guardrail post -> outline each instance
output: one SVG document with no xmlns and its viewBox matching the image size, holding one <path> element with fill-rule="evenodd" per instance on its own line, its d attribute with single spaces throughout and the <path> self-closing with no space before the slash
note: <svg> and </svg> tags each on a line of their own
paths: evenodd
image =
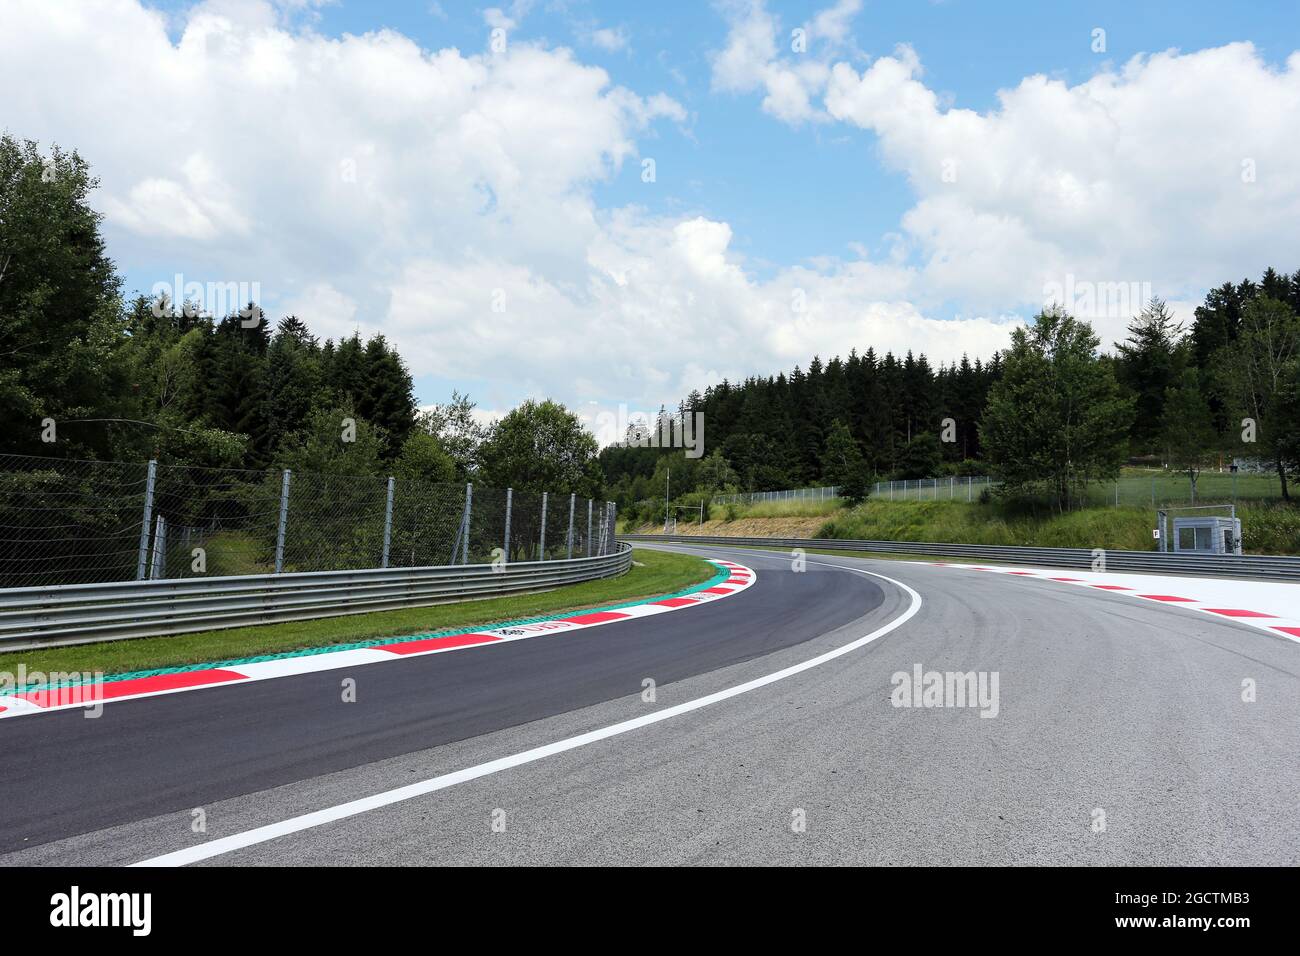
<svg viewBox="0 0 1300 956">
<path fill-rule="evenodd" d="M 576 502 L 576 493 L 571 493 L 569 507 L 568 533 L 567 536 L 567 558 L 572 560 L 573 554 L 574 511 Z"/>
<path fill-rule="evenodd" d="M 472 484 L 467 484 L 466 489 L 466 496 L 464 510 L 463 529 L 462 564 L 468 564 L 468 556 L 470 536 L 470 524 L 472 513 Z"/>
<path fill-rule="evenodd" d="M 542 492 L 541 525 L 539 547 L 539 560 L 545 560 L 546 519 L 547 515 L 548 493 Z"/>
<path fill-rule="evenodd" d="M 389 476 L 387 482 L 387 493 L 383 542 L 382 560 L 381 567 L 387 569 L 389 565 L 395 481 L 393 477 Z"/>
<path fill-rule="evenodd" d="M 282 477 L 282 484 L 275 558 L 275 574 L 282 573 L 287 523 L 291 469 L 284 469 Z"/>
<path fill-rule="evenodd" d="M 145 576 L 148 552 L 156 479 L 156 472 L 157 464 L 156 460 L 150 460 L 148 464 L 142 523 L 139 544 L 136 580 L 144 580 Z"/>
<path fill-rule="evenodd" d="M 588 557 L 592 556 L 592 527 L 593 503 L 591 499 L 588 499 L 587 529 L 586 544 L 586 554 Z"/>
<path fill-rule="evenodd" d="M 510 541 L 512 509 L 512 500 L 513 488 L 507 488 L 506 499 L 505 525 L 504 544 L 503 548 L 505 561 L 510 561 Z"/>
</svg>

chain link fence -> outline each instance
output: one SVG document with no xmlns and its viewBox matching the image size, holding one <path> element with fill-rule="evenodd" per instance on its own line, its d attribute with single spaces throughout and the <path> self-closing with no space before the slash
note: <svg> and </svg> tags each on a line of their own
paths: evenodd
<svg viewBox="0 0 1300 956">
<path fill-rule="evenodd" d="M 1126 471 L 1117 481 L 1091 482 L 1079 492 L 1078 507 L 1152 507 L 1273 500 L 1281 498 L 1281 481 L 1276 473 L 1235 473 L 1227 471 L 1207 471 L 1200 473 L 1194 489 L 1187 473 L 1162 469 L 1146 471 Z M 910 501 L 978 501 L 985 490 L 992 492 L 998 485 L 997 480 L 984 476 L 950 476 L 875 483 L 871 496 L 877 500 Z"/>
<path fill-rule="evenodd" d="M 798 500 L 802 501 L 813 500 L 826 500 L 839 498 L 839 486 L 820 486 L 795 489 L 714 495 L 711 500 L 717 504 L 747 504 Z"/>
<path fill-rule="evenodd" d="M 334 571 L 538 560 L 601 555 L 613 551 L 614 505 L 566 494 L 540 493 L 392 478 L 203 468 L 198 466 L 86 461 L 0 455 L 0 588 L 307 571 Z"/>
<path fill-rule="evenodd" d="M 1194 489 L 1186 473 L 1163 469 L 1127 472 L 1116 481 L 1091 483 L 1083 489 L 1079 506 L 1159 506 L 1206 503 L 1234 503 L 1244 500 L 1266 501 L 1281 498 L 1281 481 L 1276 473 L 1205 471 L 1200 474 Z M 997 480 L 986 476 L 948 476 L 941 477 L 874 482 L 871 489 L 871 498 L 878 501 L 980 501 L 982 492 L 996 489 Z M 715 495 L 712 500 L 716 504 L 748 504 L 789 501 L 812 501 L 838 499 L 841 493 L 838 485 L 762 492 Z"/>
</svg>

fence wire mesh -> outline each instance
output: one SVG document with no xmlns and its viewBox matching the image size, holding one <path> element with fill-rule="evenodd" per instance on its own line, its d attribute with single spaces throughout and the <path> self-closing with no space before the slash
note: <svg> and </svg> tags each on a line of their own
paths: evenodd
<svg viewBox="0 0 1300 956">
<path fill-rule="evenodd" d="M 1277 473 L 1217 470 L 1200 472 L 1194 488 L 1186 473 L 1168 469 L 1134 470 L 1125 471 L 1118 480 L 1092 482 L 1078 491 L 1077 506 L 1148 506 L 1154 508 L 1171 505 L 1281 499 L 1281 482 Z M 998 485 L 997 480 L 987 476 L 946 476 L 874 482 L 870 494 L 876 500 L 909 501 L 977 501 L 984 491 L 994 492 Z M 752 504 L 794 501 L 800 502 L 839 499 L 841 490 L 837 485 L 772 491 L 714 495 L 712 501 L 716 504 Z"/>
<path fill-rule="evenodd" d="M 566 558 L 570 553 L 569 494 L 547 494 L 545 540 L 542 535 L 543 494 L 538 492 L 361 476 L 268 472 L 186 466 L 85 461 L 0 455 L 0 588 L 203 576 L 448 565 Z M 614 544 L 608 502 L 573 498 L 572 557 L 609 553 Z M 588 536 L 588 509 L 593 519 Z"/>
</svg>

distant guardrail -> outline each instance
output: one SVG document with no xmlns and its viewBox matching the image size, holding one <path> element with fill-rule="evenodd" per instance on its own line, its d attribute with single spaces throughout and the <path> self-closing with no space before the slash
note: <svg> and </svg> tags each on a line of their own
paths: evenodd
<svg viewBox="0 0 1300 956">
<path fill-rule="evenodd" d="M 307 572 L 49 586 L 0 590 L 0 651 L 180 633 L 416 607 L 540 590 L 622 574 L 631 568 L 631 546 L 621 543 L 612 553 L 590 557 L 509 563 L 502 565 L 478 564 L 389 569 Z"/>
<path fill-rule="evenodd" d="M 735 545 L 784 549 L 805 548 L 958 558 L 979 561 L 1042 565 L 1085 570 L 1092 568 L 1099 555 L 1092 549 L 1047 548 L 845 539 L 827 539 L 625 534 L 619 540 L 648 542 L 659 541 L 711 545 Z M 1102 549 L 1106 570 L 1237 577 L 1258 577 L 1300 582 L 1300 557 L 1255 555 L 1202 555 Z"/>
</svg>

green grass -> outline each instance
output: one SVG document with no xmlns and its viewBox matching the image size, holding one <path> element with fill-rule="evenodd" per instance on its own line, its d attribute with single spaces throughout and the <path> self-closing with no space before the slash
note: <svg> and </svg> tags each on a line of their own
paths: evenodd
<svg viewBox="0 0 1300 956">
<path fill-rule="evenodd" d="M 267 655 L 385 638 L 504 623 L 562 611 L 603 606 L 682 590 L 713 578 L 717 568 L 697 557 L 636 548 L 632 570 L 620 577 L 566 586 L 551 591 L 420 608 L 130 640 L 13 652 L 0 654 L 0 671 L 15 672 L 21 663 L 29 671 L 102 672 L 108 675 Z"/>
<path fill-rule="evenodd" d="M 1062 514 L 1050 511 L 1027 512 L 1002 503 L 928 502 L 895 502 L 871 500 L 824 523 L 816 537 L 835 538 L 1019 546 L 1153 550 L 1154 510 L 1148 506 L 1086 508 Z M 1300 508 L 1258 503 L 1238 506 L 1245 548 L 1249 553 L 1300 554 Z"/>
<path fill-rule="evenodd" d="M 207 554 L 207 567 L 205 574 L 222 576 L 269 573 L 274 570 L 274 561 L 258 561 L 258 555 L 265 550 L 254 536 L 241 531 L 223 531 L 209 537 L 201 543 Z M 190 555 L 184 554 L 181 558 L 188 564 Z"/>
<path fill-rule="evenodd" d="M 845 504 L 841 499 L 792 499 L 783 501 L 758 502 L 747 504 L 714 504 L 709 507 L 709 520 L 733 520 L 749 518 L 819 517 L 839 512 Z"/>
</svg>

